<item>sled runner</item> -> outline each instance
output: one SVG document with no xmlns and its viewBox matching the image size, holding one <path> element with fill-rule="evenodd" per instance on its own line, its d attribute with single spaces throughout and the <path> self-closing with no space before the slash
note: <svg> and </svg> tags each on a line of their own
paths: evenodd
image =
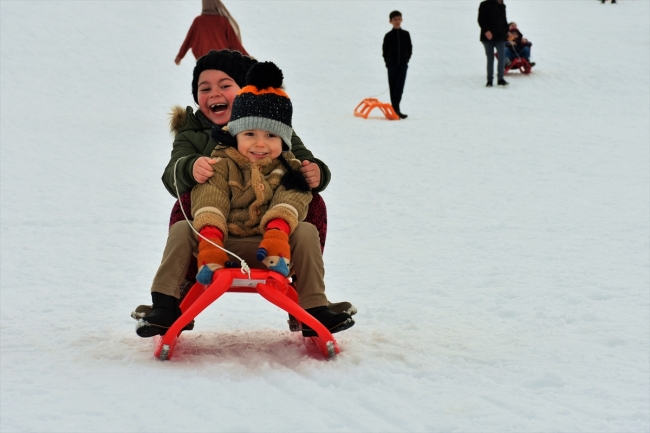
<svg viewBox="0 0 650 433">
<path fill-rule="evenodd" d="M 251 269 L 250 278 L 238 268 L 223 268 L 214 273 L 212 285 L 206 286 L 199 283 L 194 284 L 180 304 L 182 314 L 167 331 L 156 343 L 154 356 L 162 360 L 171 359 L 178 337 L 183 330 L 194 318 L 226 292 L 253 293 L 258 293 L 267 300 L 290 314 L 293 318 L 311 328 L 318 335 L 312 338 L 318 346 L 324 356 L 331 358 L 340 352 L 338 345 L 330 331 L 316 319 L 299 306 L 297 293 L 286 278 L 277 272 L 267 270 Z"/>
<path fill-rule="evenodd" d="M 383 113 L 387 119 L 392 120 L 399 120 L 399 117 L 395 111 L 391 104 L 381 102 L 377 99 L 373 98 L 365 98 L 355 109 L 354 115 L 357 117 L 361 117 L 367 119 L 371 111 L 375 108 L 379 108 Z"/>
<path fill-rule="evenodd" d="M 504 73 L 506 74 L 513 70 L 519 70 L 523 74 L 528 74 L 532 71 L 532 67 L 529 61 L 522 57 L 518 57 L 514 59 L 509 63 L 505 66 Z M 495 52 L 495 58 L 499 58 Z"/>
</svg>

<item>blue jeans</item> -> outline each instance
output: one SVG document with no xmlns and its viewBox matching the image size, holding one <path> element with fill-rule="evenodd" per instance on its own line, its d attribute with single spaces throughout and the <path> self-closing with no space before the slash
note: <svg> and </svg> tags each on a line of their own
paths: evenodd
<svg viewBox="0 0 650 433">
<path fill-rule="evenodd" d="M 530 55 L 530 47 L 526 46 L 525 45 L 517 54 L 516 50 L 509 47 L 505 47 L 505 54 L 508 59 L 512 61 L 513 60 L 518 57 L 521 57 L 527 60 L 529 59 Z"/>
<path fill-rule="evenodd" d="M 483 41 L 487 58 L 487 78 L 488 82 L 492 82 L 494 73 L 494 52 L 496 48 L 498 59 L 498 80 L 504 80 L 505 58 L 505 41 Z"/>
</svg>

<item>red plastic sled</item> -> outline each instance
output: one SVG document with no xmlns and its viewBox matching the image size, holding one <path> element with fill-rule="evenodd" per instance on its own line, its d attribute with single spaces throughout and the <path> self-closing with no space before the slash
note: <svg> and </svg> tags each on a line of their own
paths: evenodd
<svg viewBox="0 0 650 433">
<path fill-rule="evenodd" d="M 388 120 L 398 120 L 400 119 L 391 104 L 381 102 L 377 99 L 373 98 L 365 98 L 355 109 L 354 115 L 366 119 L 368 118 L 370 112 L 376 107 L 380 109 Z"/>
<path fill-rule="evenodd" d="M 532 71 L 532 67 L 529 62 L 529 61 L 522 57 L 517 57 L 505 66 L 504 73 L 506 74 L 513 70 L 519 70 L 523 74 L 528 74 Z M 499 58 L 495 52 L 495 58 Z"/>
<path fill-rule="evenodd" d="M 178 338 L 184 327 L 206 308 L 226 292 L 258 293 L 270 302 L 284 310 L 301 322 L 307 325 L 317 333 L 318 337 L 312 337 L 324 356 L 331 358 L 340 352 L 337 342 L 327 328 L 298 305 L 298 294 L 285 277 L 276 272 L 267 270 L 251 269 L 250 278 L 238 268 L 219 269 L 214 273 L 212 285 L 206 287 L 199 283 L 194 284 L 180 304 L 182 314 L 163 336 L 157 341 L 154 352 L 154 356 L 162 360 L 170 359 L 173 353 Z"/>
</svg>

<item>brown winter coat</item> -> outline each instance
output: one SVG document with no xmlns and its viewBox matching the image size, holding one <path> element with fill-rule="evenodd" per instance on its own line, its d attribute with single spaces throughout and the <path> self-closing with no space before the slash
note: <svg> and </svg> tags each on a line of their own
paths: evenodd
<svg viewBox="0 0 650 433">
<path fill-rule="evenodd" d="M 219 228 L 224 234 L 225 239 L 229 234 L 239 237 L 244 237 L 262 234 L 265 230 L 266 226 L 272 219 L 281 218 L 289 224 L 292 234 L 299 223 L 305 219 L 312 196 L 311 192 L 288 190 L 279 183 L 286 170 L 280 161 L 268 158 L 252 163 L 234 147 L 218 145 L 210 156 L 218 161 L 212 165 L 215 174 L 204 184 L 198 184 L 192 189 L 191 198 L 194 227 L 199 230 L 208 225 Z M 291 152 L 283 152 L 284 157 L 294 169 L 300 168 L 300 161 L 296 159 Z"/>
</svg>

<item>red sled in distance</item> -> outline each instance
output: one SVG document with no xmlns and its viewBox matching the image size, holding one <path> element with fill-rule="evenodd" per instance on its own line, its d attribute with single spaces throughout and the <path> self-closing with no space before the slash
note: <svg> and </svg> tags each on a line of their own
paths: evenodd
<svg viewBox="0 0 650 433">
<path fill-rule="evenodd" d="M 512 70 L 519 70 L 523 74 L 528 74 L 532 71 L 532 67 L 529 61 L 522 57 L 517 57 L 505 66 L 504 73 L 507 74 Z M 495 52 L 495 58 L 499 58 Z"/>
</svg>

